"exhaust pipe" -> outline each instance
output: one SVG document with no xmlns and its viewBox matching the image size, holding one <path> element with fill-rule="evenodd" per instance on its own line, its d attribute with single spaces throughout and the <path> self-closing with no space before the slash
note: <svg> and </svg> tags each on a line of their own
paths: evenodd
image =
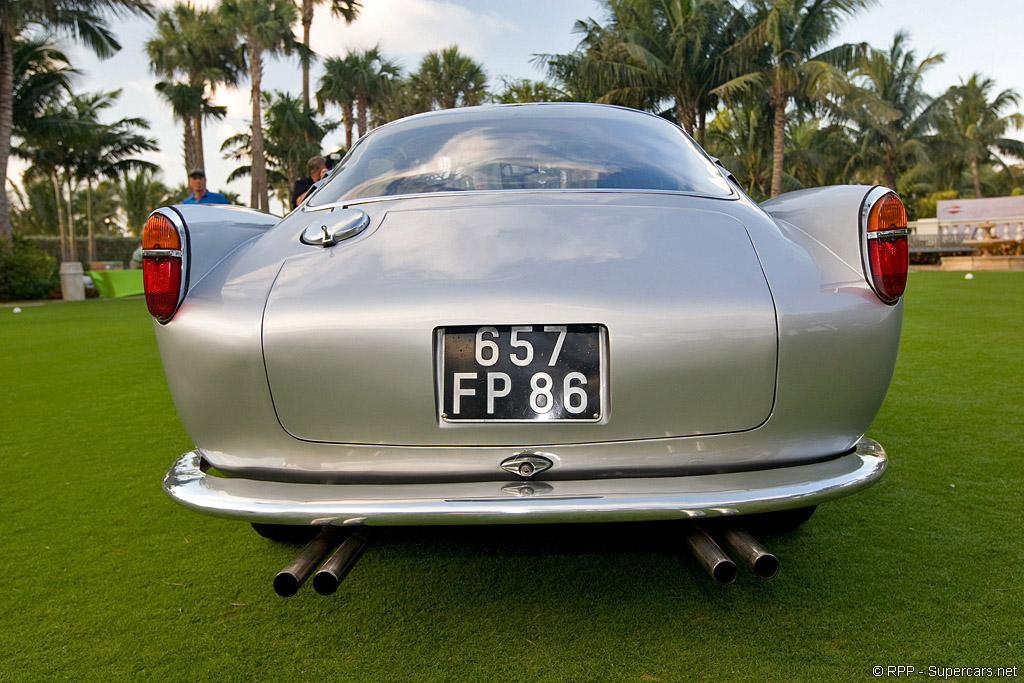
<svg viewBox="0 0 1024 683">
<path fill-rule="evenodd" d="M 694 556 L 708 573 L 718 582 L 724 585 L 733 583 L 737 577 L 737 568 L 735 564 L 703 529 L 693 526 L 687 533 L 687 543 Z"/>
<path fill-rule="evenodd" d="M 314 576 L 313 585 L 317 593 L 324 596 L 333 594 L 338 588 L 341 582 L 348 574 L 369 544 L 369 536 L 363 531 L 356 531 L 347 539 L 337 549 Z"/>
<path fill-rule="evenodd" d="M 734 554 L 761 579 L 770 579 L 778 573 L 779 567 L 779 560 L 748 533 L 741 528 L 733 526 L 724 526 L 722 538 L 729 549 Z"/>
<path fill-rule="evenodd" d="M 290 597 L 296 594 L 299 588 L 317 566 L 321 564 L 329 552 L 336 547 L 339 541 L 339 529 L 327 525 L 315 538 L 308 543 L 290 563 L 277 574 L 273 582 L 274 592 L 283 597 Z"/>
</svg>

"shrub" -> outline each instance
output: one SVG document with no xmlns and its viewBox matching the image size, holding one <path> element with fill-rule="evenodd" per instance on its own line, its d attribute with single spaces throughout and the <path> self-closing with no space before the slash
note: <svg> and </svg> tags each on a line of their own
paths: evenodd
<svg viewBox="0 0 1024 683">
<path fill-rule="evenodd" d="M 130 237 L 98 235 L 95 238 L 96 254 L 96 261 L 118 261 L 128 267 L 132 253 L 141 241 L 140 237 Z M 59 236 L 28 236 L 27 238 L 47 253 L 59 260 L 61 255 Z M 83 265 L 83 270 L 89 270 L 88 255 L 88 240 L 80 236 L 76 241 L 79 258 Z"/>
<path fill-rule="evenodd" d="M 47 254 L 28 239 L 15 235 L 14 239 L 13 250 L 0 248 L 0 300 L 16 300 L 46 298 L 59 284 L 59 277 L 57 269 L 57 259 Z"/>
</svg>

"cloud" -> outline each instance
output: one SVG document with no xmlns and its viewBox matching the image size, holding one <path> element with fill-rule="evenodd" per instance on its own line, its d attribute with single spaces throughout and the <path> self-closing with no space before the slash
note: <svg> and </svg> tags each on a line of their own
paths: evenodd
<svg viewBox="0 0 1024 683">
<path fill-rule="evenodd" d="M 407 72 L 415 70 L 424 53 L 457 44 L 461 51 L 480 60 L 489 43 L 506 34 L 520 32 L 519 26 L 493 11 L 484 13 L 474 11 L 446 0 L 375 0 L 365 4 L 357 20 L 349 25 L 334 17 L 323 6 L 316 11 L 311 32 L 311 45 L 318 54 L 326 56 L 339 56 L 349 50 L 367 48 L 379 44 L 386 55 L 397 55 Z"/>
</svg>

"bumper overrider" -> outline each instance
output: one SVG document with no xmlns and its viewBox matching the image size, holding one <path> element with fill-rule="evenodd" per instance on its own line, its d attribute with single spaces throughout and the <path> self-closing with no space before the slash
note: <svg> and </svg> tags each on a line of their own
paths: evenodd
<svg viewBox="0 0 1024 683">
<path fill-rule="evenodd" d="M 201 451 L 190 451 L 179 458 L 164 476 L 163 488 L 176 502 L 203 513 L 253 522 L 298 525 L 422 525 L 595 522 L 688 519 L 758 513 L 815 505 L 854 493 L 876 482 L 884 472 L 888 458 L 879 443 L 863 437 L 852 452 L 826 461 L 754 471 L 674 477 L 538 482 L 483 482 L 411 484 L 329 484 L 289 483 L 212 476 L 203 472 Z"/>
</svg>

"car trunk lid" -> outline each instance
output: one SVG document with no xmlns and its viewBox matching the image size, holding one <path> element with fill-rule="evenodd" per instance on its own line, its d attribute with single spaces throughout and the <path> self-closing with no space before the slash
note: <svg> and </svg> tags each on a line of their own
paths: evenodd
<svg viewBox="0 0 1024 683">
<path fill-rule="evenodd" d="M 577 204 L 407 209 L 389 210 L 374 228 L 352 240 L 285 261 L 266 304 L 263 328 L 264 358 L 273 401 L 282 428 L 298 439 L 322 442 L 393 445 L 497 445 L 530 446 L 705 435 L 754 429 L 769 418 L 774 399 L 778 332 L 772 297 L 744 226 L 706 199 L 705 208 Z M 506 335 L 512 327 L 562 328 L 596 331 L 605 347 L 601 361 L 607 382 L 601 410 L 583 420 L 498 422 L 445 420 L 442 394 L 454 390 L 441 373 L 443 330 L 492 328 Z"/>
</svg>

